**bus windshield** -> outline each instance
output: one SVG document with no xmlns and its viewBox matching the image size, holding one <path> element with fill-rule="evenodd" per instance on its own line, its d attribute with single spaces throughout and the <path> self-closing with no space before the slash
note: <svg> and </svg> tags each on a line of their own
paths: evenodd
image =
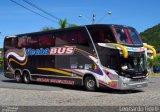
<svg viewBox="0 0 160 112">
<path fill-rule="evenodd" d="M 112 27 L 112 29 L 116 38 L 117 42 L 121 44 L 130 45 L 137 45 L 142 44 L 142 42 L 140 38 L 138 33 L 137 32 L 134 28 L 129 28 L 131 27 L 127 28 L 129 27 Z"/>
<path fill-rule="evenodd" d="M 137 54 L 137 56 L 130 56 L 127 58 L 121 57 L 121 66 L 123 71 L 131 71 L 134 72 L 132 71 L 137 72 L 142 72 L 146 70 L 146 65 L 145 67 L 146 63 L 145 56 L 144 54 Z"/>
</svg>

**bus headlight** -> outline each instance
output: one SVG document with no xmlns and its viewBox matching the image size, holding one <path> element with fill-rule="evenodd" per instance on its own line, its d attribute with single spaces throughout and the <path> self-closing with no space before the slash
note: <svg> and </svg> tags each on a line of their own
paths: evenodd
<svg viewBox="0 0 160 112">
<path fill-rule="evenodd" d="M 125 82 L 127 82 L 131 80 L 130 78 L 122 77 L 122 80 Z"/>
<path fill-rule="evenodd" d="M 126 70 L 129 68 L 125 65 L 120 68 L 125 71 Z"/>
</svg>

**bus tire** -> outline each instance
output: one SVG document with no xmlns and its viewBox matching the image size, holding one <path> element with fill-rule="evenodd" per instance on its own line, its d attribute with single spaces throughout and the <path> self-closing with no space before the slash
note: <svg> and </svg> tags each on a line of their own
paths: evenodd
<svg viewBox="0 0 160 112">
<path fill-rule="evenodd" d="M 24 72 L 23 75 L 23 77 L 24 83 L 29 84 L 31 82 L 29 73 L 28 72 Z"/>
<path fill-rule="evenodd" d="M 20 72 L 18 71 L 16 72 L 15 73 L 15 78 L 17 83 L 22 83 L 23 82 L 23 78 Z"/>
<path fill-rule="evenodd" d="M 95 78 L 92 76 L 87 76 L 86 78 L 85 76 L 84 82 L 84 86 L 87 91 L 95 91 L 97 88 L 97 86 Z"/>
</svg>

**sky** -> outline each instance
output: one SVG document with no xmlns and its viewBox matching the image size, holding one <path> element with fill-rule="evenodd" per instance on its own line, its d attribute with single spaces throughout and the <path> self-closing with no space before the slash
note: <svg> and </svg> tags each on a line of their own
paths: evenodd
<svg viewBox="0 0 160 112">
<path fill-rule="evenodd" d="M 137 29 L 138 32 L 142 32 L 147 29 L 154 26 L 155 25 L 160 24 L 160 0 L 28 0 L 42 9 L 61 19 L 63 19 L 67 18 L 68 22 L 71 23 L 79 25 L 92 24 L 92 15 L 95 14 L 96 16 L 95 23 L 98 24 L 117 24 L 131 26 Z M 26 33 L 33 32 L 41 31 L 43 27 L 49 26 L 50 27 L 59 28 L 58 21 L 54 18 L 49 16 L 26 3 L 22 0 L 13 0 L 37 13 L 50 19 L 51 20 L 49 20 L 38 15 L 25 9 L 22 7 L 14 3 L 9 0 L 0 0 L 0 48 L 4 47 L 3 46 L 3 41 L 5 36 L 7 36 Z M 83 15 L 83 17 L 79 19 L 79 15 Z M 108 12 L 112 12 L 111 16 L 110 14 L 109 16 Z"/>
</svg>

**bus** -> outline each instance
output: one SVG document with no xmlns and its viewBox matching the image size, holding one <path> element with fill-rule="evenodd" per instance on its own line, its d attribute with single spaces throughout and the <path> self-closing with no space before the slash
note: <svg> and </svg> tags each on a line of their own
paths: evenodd
<svg viewBox="0 0 160 112">
<path fill-rule="evenodd" d="M 142 87 L 146 87 L 148 84 L 148 75 L 146 61 L 145 48 L 149 49 L 153 51 L 153 55 L 155 58 L 156 54 L 155 49 L 151 46 L 143 43 L 139 35 L 135 29 L 129 26 L 109 24 L 95 24 L 93 25 L 87 25 L 70 28 L 59 29 L 48 31 L 37 32 L 5 37 L 4 42 L 4 73 L 5 77 L 9 78 L 13 78 L 19 83 L 23 82 L 28 84 L 32 81 L 43 82 L 58 84 L 63 84 L 83 86 L 86 90 L 91 91 L 95 91 L 97 88 L 104 87 L 121 90 L 133 89 Z"/>
</svg>

